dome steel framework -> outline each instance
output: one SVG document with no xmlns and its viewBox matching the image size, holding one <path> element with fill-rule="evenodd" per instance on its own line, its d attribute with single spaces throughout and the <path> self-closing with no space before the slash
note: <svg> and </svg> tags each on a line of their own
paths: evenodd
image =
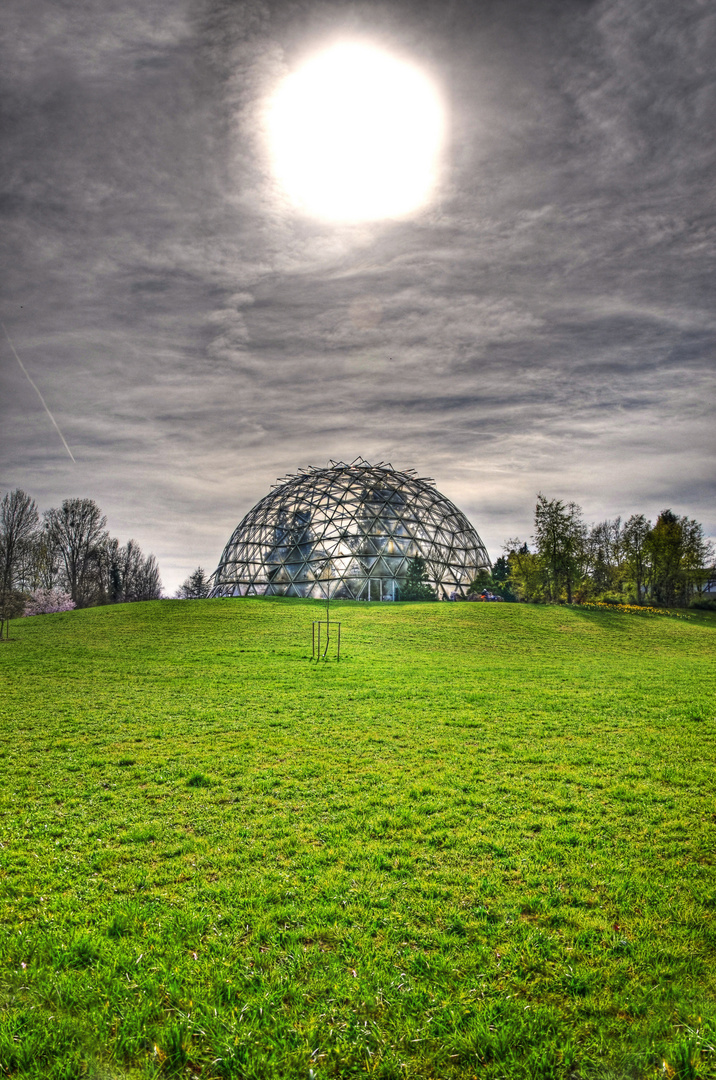
<svg viewBox="0 0 716 1080">
<path fill-rule="evenodd" d="M 213 578 L 212 597 L 267 595 L 375 600 L 398 599 L 400 582 L 405 579 L 410 558 L 423 557 L 430 583 L 443 599 L 453 592 L 464 596 L 479 569 L 491 567 L 487 552 L 475 529 L 461 512 L 435 488 L 431 479 L 417 477 L 414 470 L 399 471 L 384 462 L 373 466 L 360 457 L 349 464 L 332 461 L 327 468 L 310 467 L 284 479 L 245 516 L 229 540 Z"/>
</svg>

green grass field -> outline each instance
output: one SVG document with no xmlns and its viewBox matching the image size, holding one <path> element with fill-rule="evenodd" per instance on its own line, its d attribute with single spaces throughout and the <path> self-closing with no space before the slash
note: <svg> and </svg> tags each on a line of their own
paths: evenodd
<svg viewBox="0 0 716 1080">
<path fill-rule="evenodd" d="M 244 1078 L 529 1078 L 716 1077 L 716 797 L 716 617 L 705 614 L 683 619 L 504 604 L 334 605 L 343 623 L 342 661 L 316 664 L 310 661 L 310 624 L 321 609 L 309 601 L 272 600 L 153 602 L 39 617 L 13 623 L 11 641 L 0 646 L 0 1076 L 49 1078 L 221 1077 Z"/>
</svg>

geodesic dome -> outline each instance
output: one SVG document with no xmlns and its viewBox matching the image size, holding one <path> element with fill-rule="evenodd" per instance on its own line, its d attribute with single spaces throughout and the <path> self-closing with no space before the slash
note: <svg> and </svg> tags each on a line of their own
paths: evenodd
<svg viewBox="0 0 716 1080">
<path fill-rule="evenodd" d="M 213 577 L 212 597 L 271 595 L 324 598 L 379 600 L 397 600 L 400 582 L 405 579 L 410 558 L 423 557 L 430 582 L 442 599 L 454 591 L 463 596 L 479 569 L 491 567 L 486 550 L 470 521 L 444 496 L 435 489 L 432 479 L 418 478 L 413 470 L 399 471 L 384 462 L 373 466 L 361 458 L 351 463 L 331 462 L 328 468 L 309 468 L 284 479 L 245 516 L 228 542 Z"/>
</svg>

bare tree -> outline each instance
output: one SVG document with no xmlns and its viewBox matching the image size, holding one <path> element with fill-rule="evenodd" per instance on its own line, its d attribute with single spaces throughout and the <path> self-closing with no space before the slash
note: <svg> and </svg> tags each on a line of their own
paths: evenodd
<svg viewBox="0 0 716 1080">
<path fill-rule="evenodd" d="M 62 560 L 56 543 L 51 535 L 46 520 L 38 531 L 32 545 L 26 573 L 27 591 L 31 592 L 38 588 L 53 589 L 58 585 L 62 576 Z"/>
<path fill-rule="evenodd" d="M 21 490 L 6 494 L 0 503 L 0 603 L 4 612 L 15 612 L 21 599 L 38 590 L 67 589 L 72 597 L 73 606 L 86 607 L 91 605 L 161 598 L 161 582 L 155 557 L 151 555 L 145 557 L 136 541 L 130 540 L 123 546 L 105 531 L 106 518 L 92 499 L 66 499 L 60 507 L 45 512 L 41 528 L 35 502 Z"/>
<path fill-rule="evenodd" d="M 111 539 L 106 546 L 106 587 L 107 597 L 110 603 L 129 602 L 161 598 L 161 584 L 155 557 L 151 555 L 145 557 L 136 541 L 131 539 L 122 547 L 116 539 Z"/>
<path fill-rule="evenodd" d="M 45 513 L 49 536 L 58 549 L 63 566 L 66 583 L 72 598 L 77 607 L 85 607 L 91 604 L 97 595 L 97 570 L 102 550 L 108 539 L 105 529 L 106 519 L 92 499 L 68 499 L 63 502 L 60 509 L 53 508 Z"/>
<path fill-rule="evenodd" d="M 9 589 L 4 593 L 0 595 L 0 641 L 3 641 L 3 635 L 7 640 L 10 637 L 9 626 L 11 620 L 20 617 L 23 613 L 27 597 L 22 593 L 16 590 Z"/>
<path fill-rule="evenodd" d="M 35 501 L 20 488 L 5 495 L 0 504 L 0 595 L 4 596 L 18 584 L 18 572 L 21 562 L 25 560 L 28 550 L 36 538 L 39 517 Z"/>
<path fill-rule="evenodd" d="M 30 549 L 35 539 L 39 518 L 35 502 L 21 488 L 6 494 L 0 503 L 0 641 L 4 636 L 9 637 L 9 621 L 22 615 L 26 598 L 20 588 L 24 583 L 23 569 Z"/>
<path fill-rule="evenodd" d="M 162 587 L 159 570 L 154 554 L 150 554 L 144 560 L 138 569 L 134 582 L 134 594 L 133 599 L 141 601 L 160 599 Z"/>
</svg>

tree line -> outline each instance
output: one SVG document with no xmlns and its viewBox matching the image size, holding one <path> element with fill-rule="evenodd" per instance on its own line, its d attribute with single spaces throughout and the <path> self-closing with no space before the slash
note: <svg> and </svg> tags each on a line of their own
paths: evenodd
<svg viewBox="0 0 716 1080">
<path fill-rule="evenodd" d="M 714 548 L 704 535 L 702 526 L 694 520 L 665 508 L 653 524 L 642 514 L 633 514 L 623 523 L 620 517 L 590 525 L 585 522 L 582 508 L 574 502 L 565 503 L 539 494 L 536 502 L 532 546 L 518 538 L 509 540 L 487 579 L 481 585 L 490 585 L 507 599 L 551 603 L 582 603 L 592 600 L 677 607 L 709 604 L 702 597 L 706 583 L 714 576 Z"/>
<path fill-rule="evenodd" d="M 33 596 L 36 609 L 39 602 L 37 593 L 53 594 L 55 603 L 59 603 L 58 594 L 66 594 L 70 602 L 68 606 L 82 608 L 99 605 L 155 599 L 161 597 L 161 584 L 158 567 L 154 555 L 144 556 L 138 544 L 130 539 L 124 546 L 106 530 L 106 518 L 93 500 L 77 498 L 64 500 L 60 507 L 40 512 L 34 500 L 21 489 L 6 494 L 0 502 L 0 600 L 2 621 L 19 615 Z"/>
<path fill-rule="evenodd" d="M 592 600 L 678 607 L 709 602 L 701 599 L 707 581 L 714 577 L 714 550 L 697 521 L 664 509 L 653 524 L 642 514 L 634 514 L 623 523 L 619 517 L 589 526 L 579 505 L 537 495 L 532 543 L 513 537 L 490 571 L 481 571 L 470 587 L 474 594 L 489 588 L 506 600 L 553 603 L 581 603 Z M 23 614 L 161 598 L 161 584 L 155 556 L 144 554 L 133 539 L 123 545 L 106 530 L 106 518 L 92 499 L 68 499 L 41 515 L 34 500 L 20 489 L 7 493 L 0 502 L 0 638 L 7 620 Z M 412 559 L 406 581 L 401 584 L 400 599 L 428 600 L 438 598 L 429 584 L 423 559 Z M 188 599 L 208 596 L 210 581 L 200 566 L 184 583 L 175 595 Z"/>
</svg>

